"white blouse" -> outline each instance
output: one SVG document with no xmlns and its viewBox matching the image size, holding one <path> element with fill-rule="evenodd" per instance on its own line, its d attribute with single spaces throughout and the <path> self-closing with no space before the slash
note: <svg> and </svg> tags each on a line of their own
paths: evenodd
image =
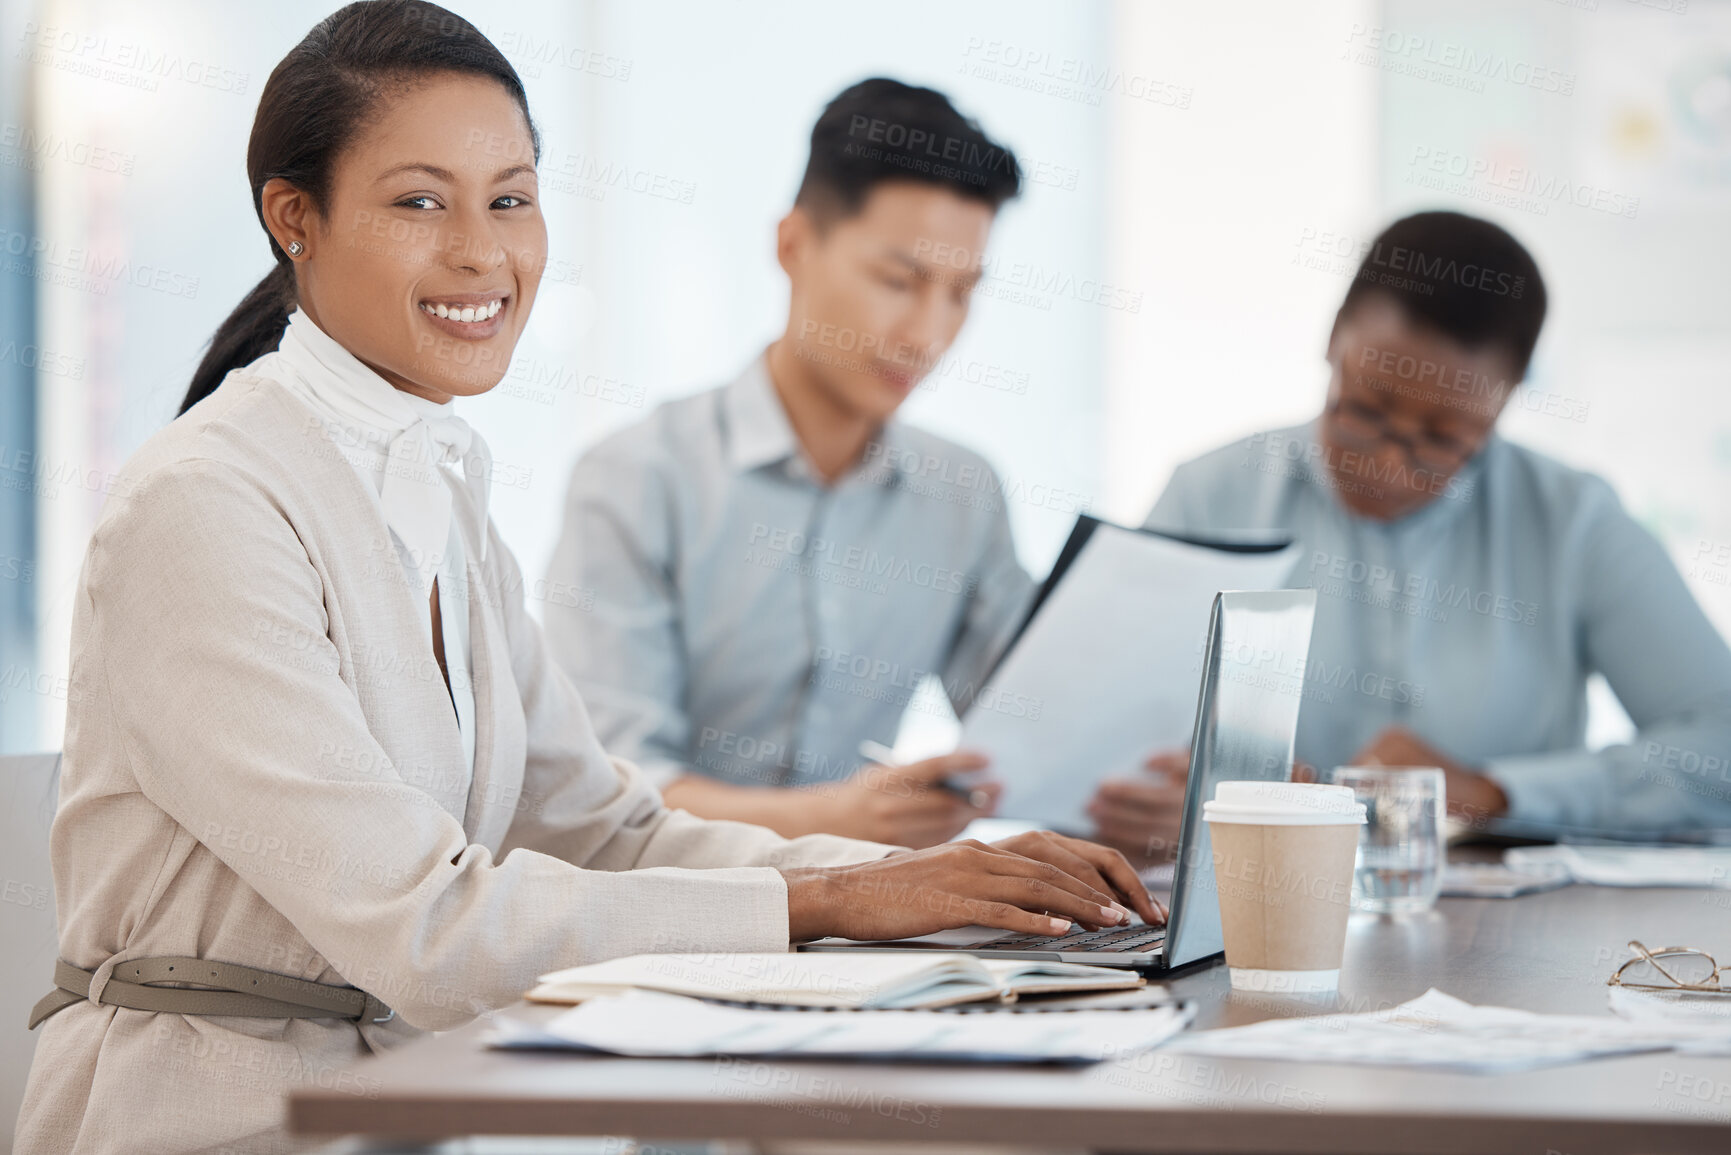
<svg viewBox="0 0 1731 1155">
<path fill-rule="evenodd" d="M 281 380 L 327 421 L 326 434 L 379 496 L 407 581 L 426 598 L 436 576 L 448 686 L 462 736 L 467 770 L 473 774 L 476 741 L 465 544 L 456 520 L 450 516 L 451 493 L 461 493 L 478 504 L 476 523 L 485 526 L 491 462 L 484 439 L 455 414 L 453 401 L 442 404 L 396 389 L 296 308 L 277 350 L 255 365 L 254 370 Z M 431 610 L 423 620 L 431 642 Z M 485 538 L 478 544 L 484 561 Z"/>
</svg>

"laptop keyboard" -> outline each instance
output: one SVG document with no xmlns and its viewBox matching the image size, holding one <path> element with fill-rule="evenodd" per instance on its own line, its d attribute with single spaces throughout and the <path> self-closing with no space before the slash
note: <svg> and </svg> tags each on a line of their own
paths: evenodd
<svg viewBox="0 0 1731 1155">
<path fill-rule="evenodd" d="M 1150 949 L 1165 940 L 1166 928 L 1137 925 L 1129 927 L 1109 928 L 1089 931 L 1076 927 L 1064 935 L 1052 936 L 1021 933 L 1013 933 L 969 949 L 988 949 L 1090 951 L 1137 951 Z"/>
</svg>

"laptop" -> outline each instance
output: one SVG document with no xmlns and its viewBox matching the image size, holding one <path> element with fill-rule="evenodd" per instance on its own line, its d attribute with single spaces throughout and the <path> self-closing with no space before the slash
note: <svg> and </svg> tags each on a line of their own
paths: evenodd
<svg viewBox="0 0 1731 1155">
<path fill-rule="evenodd" d="M 1035 935 L 974 926 L 904 940 L 868 941 L 826 938 L 799 946 L 802 951 L 887 950 L 941 950 L 995 958 L 1070 962 L 1168 972 L 1209 962 L 1223 953 L 1210 838 L 1200 810 L 1220 780 L 1289 780 L 1316 601 L 1315 590 L 1224 591 L 1216 596 L 1211 611 L 1192 740 L 1189 768 L 1166 927 L 1135 925 L 1090 931 L 1077 926 L 1061 936 Z"/>
</svg>

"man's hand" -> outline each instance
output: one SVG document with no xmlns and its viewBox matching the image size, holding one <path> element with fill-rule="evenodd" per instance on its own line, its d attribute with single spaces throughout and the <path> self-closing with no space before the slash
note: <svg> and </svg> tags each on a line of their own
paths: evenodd
<svg viewBox="0 0 1731 1155">
<path fill-rule="evenodd" d="M 957 752 L 901 766 L 868 765 L 841 783 L 808 791 L 817 829 L 856 838 L 914 848 L 935 846 L 956 836 L 974 819 L 993 812 L 1003 787 L 997 782 L 980 782 L 973 785 L 984 805 L 976 806 L 939 785 L 949 775 L 981 770 L 988 765 L 986 757 L 972 752 Z"/>
<path fill-rule="evenodd" d="M 1438 767 L 1444 771 L 1448 812 L 1475 826 L 1481 825 L 1486 819 L 1508 813 L 1508 799 L 1500 787 L 1477 770 L 1452 759 L 1405 727 L 1393 726 L 1382 730 L 1353 757 L 1351 765 L 1394 767 Z"/>
<path fill-rule="evenodd" d="M 1127 853 L 1150 858 L 1166 857 L 1174 853 L 1181 825 L 1190 751 L 1181 749 L 1160 752 L 1149 757 L 1144 765 L 1145 774 L 1136 778 L 1110 779 L 1101 783 L 1085 812 L 1094 821 L 1098 839 Z"/>
<path fill-rule="evenodd" d="M 790 941 L 801 941 L 828 936 L 868 940 L 897 939 L 975 924 L 1032 934 L 1062 934 L 1074 922 L 1089 928 L 1127 925 L 1132 917 L 1116 896 L 1123 896 L 1151 922 L 1164 918 L 1121 856 L 1107 849 L 1040 831 L 993 846 L 970 840 L 895 854 L 879 860 L 847 866 L 782 869 L 788 888 Z M 1008 844 L 1021 845 L 1041 858 L 1010 849 Z"/>
</svg>

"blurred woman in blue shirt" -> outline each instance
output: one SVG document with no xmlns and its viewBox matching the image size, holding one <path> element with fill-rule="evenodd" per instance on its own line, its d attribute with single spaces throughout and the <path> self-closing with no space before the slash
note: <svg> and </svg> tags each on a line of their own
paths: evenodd
<svg viewBox="0 0 1731 1155">
<path fill-rule="evenodd" d="M 1662 831 L 1731 825 L 1731 651 L 1695 601 L 1662 545 L 1629 516 L 1606 481 L 1497 436 L 1496 424 L 1524 376 L 1544 319 L 1547 293 L 1533 257 L 1504 229 L 1462 214 L 1429 211 L 1395 222 L 1369 247 L 1338 313 L 1326 353 L 1333 373 L 1324 411 L 1307 425 L 1253 435 L 1181 466 L 1147 518 L 1151 526 L 1176 530 L 1277 529 L 1293 533 L 1305 549 L 1293 582 L 1319 591 L 1296 756 L 1320 769 L 1356 763 L 1444 768 L 1451 811 L 1473 820 L 1504 816 L 1559 832 L 1572 829 Z M 1173 837 L 1183 762 L 1166 755 L 1152 758 L 1145 780 L 1107 783 L 1094 801 L 1093 816 L 1110 842 L 1154 849 Z M 1596 751 L 1585 748 L 1587 681 L 1603 674 L 1639 731 L 1631 742 Z"/>
</svg>

